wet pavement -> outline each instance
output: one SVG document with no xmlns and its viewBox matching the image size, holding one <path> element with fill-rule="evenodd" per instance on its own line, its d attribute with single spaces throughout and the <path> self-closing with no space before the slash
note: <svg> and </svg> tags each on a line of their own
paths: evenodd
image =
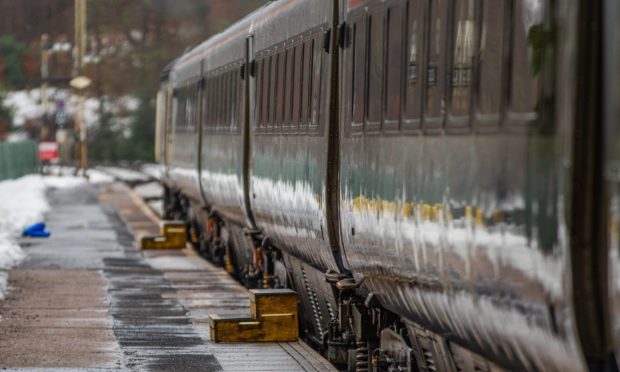
<svg viewBox="0 0 620 372">
<path fill-rule="evenodd" d="M 45 219 L 53 236 L 45 240 L 23 239 L 21 244 L 28 256 L 21 264 L 9 272 L 9 290 L 5 301 L 0 302 L 0 368 L 15 369 L 112 369 L 166 371 L 325 371 L 333 368 L 304 343 L 232 344 L 214 344 L 209 339 L 208 313 L 248 313 L 249 302 L 247 290 L 218 268 L 196 256 L 191 250 L 142 252 L 135 248 L 134 234 L 151 233 L 157 231 L 157 219 L 136 196 L 119 183 L 96 187 L 88 184 L 74 189 L 51 190 L 47 195 L 53 210 Z"/>
</svg>

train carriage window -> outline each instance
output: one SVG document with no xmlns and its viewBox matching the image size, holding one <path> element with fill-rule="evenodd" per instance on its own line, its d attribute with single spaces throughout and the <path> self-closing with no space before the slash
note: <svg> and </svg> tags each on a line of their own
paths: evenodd
<svg viewBox="0 0 620 372">
<path fill-rule="evenodd" d="M 200 115 L 200 101 L 198 101 L 198 83 L 194 83 L 192 86 L 192 91 L 193 95 L 192 99 L 194 112 L 192 114 L 192 130 L 198 128 L 198 115 Z"/>
<path fill-rule="evenodd" d="M 187 87 L 184 87 L 183 90 L 183 120 L 181 123 L 181 130 L 185 130 L 187 128 L 188 124 L 187 124 L 189 117 L 188 113 L 189 107 L 188 91 Z"/>
<path fill-rule="evenodd" d="M 353 113 L 352 128 L 363 128 L 365 100 L 366 68 L 366 49 L 367 43 L 366 28 L 366 18 L 354 23 L 353 30 L 354 34 L 353 39 L 354 40 L 353 47 L 354 62 L 353 71 L 353 109 L 352 107 Z"/>
<path fill-rule="evenodd" d="M 181 102 L 180 111 L 179 130 L 183 130 L 185 126 L 186 121 L 187 99 L 186 94 L 186 90 L 185 88 L 181 88 L 180 93 L 180 100 Z"/>
<path fill-rule="evenodd" d="M 228 107 L 229 103 L 229 72 L 225 72 L 221 74 L 222 82 L 222 88 L 221 92 L 222 96 L 221 98 L 222 102 L 221 107 L 221 127 L 220 131 L 225 132 L 229 127 L 228 117 L 229 111 Z"/>
<path fill-rule="evenodd" d="M 238 105 L 238 89 L 239 91 L 238 82 L 239 80 L 238 71 L 235 67 L 231 72 L 231 103 L 230 107 L 231 123 L 231 130 L 233 133 L 236 132 L 236 128 L 238 127 L 238 113 L 237 109 Z"/>
<path fill-rule="evenodd" d="M 207 112 L 208 85 L 207 87 L 206 77 L 203 76 L 204 81 L 204 85 L 202 89 L 202 95 L 200 96 L 201 100 L 200 105 L 201 103 L 201 111 L 202 115 L 199 119 L 199 124 L 203 130 L 206 126 Z"/>
<path fill-rule="evenodd" d="M 186 130 L 190 131 L 193 125 L 194 117 L 194 90 L 193 88 L 190 84 L 187 88 L 187 101 L 188 99 L 187 107 L 187 111 Z"/>
<path fill-rule="evenodd" d="M 184 119 L 182 125 L 183 130 L 186 130 L 189 125 L 188 124 L 190 117 L 189 113 L 190 109 L 189 89 L 186 86 L 184 89 Z"/>
<path fill-rule="evenodd" d="M 191 87 L 187 86 L 189 87 L 186 87 L 186 111 L 185 130 L 188 131 L 191 127 L 193 119 L 193 93 Z"/>
<path fill-rule="evenodd" d="M 267 115 L 264 103 L 265 102 L 266 90 L 267 79 L 266 78 L 266 71 L 268 60 L 264 58 L 262 58 L 259 63 L 257 73 L 258 83 L 256 88 L 257 90 L 257 98 L 256 102 L 257 108 L 259 112 L 256 122 L 257 128 L 263 128 Z"/>
<path fill-rule="evenodd" d="M 228 74 L 224 72 L 225 73 L 220 73 L 220 89 L 219 93 L 220 97 L 219 96 L 220 102 L 219 107 L 220 117 L 219 124 L 218 128 L 219 128 L 218 132 L 224 132 L 227 127 L 227 104 L 228 96 L 227 92 L 228 84 Z"/>
<path fill-rule="evenodd" d="M 220 89 L 219 94 L 220 98 L 219 109 L 219 113 L 220 117 L 218 125 L 218 132 L 224 132 L 227 126 L 226 120 L 227 114 L 227 101 L 228 97 L 227 93 L 228 83 L 228 78 L 227 73 L 220 73 Z"/>
<path fill-rule="evenodd" d="M 224 75 L 226 80 L 225 89 L 225 101 L 226 101 L 224 110 L 225 114 L 224 127 L 224 131 L 230 132 L 231 127 L 232 113 L 231 109 L 232 103 L 232 76 L 231 71 L 227 71 Z"/>
<path fill-rule="evenodd" d="M 235 133 L 240 133 L 241 129 L 243 125 L 242 123 L 246 118 L 244 110 L 245 95 L 245 91 L 247 78 L 243 78 L 239 74 L 236 79 L 237 92 L 236 107 L 235 111 L 236 118 Z"/>
<path fill-rule="evenodd" d="M 424 2 L 420 0 L 411 0 L 407 3 L 406 22 L 407 34 L 405 59 L 406 57 L 405 79 L 406 83 L 405 92 L 404 124 L 408 126 L 414 125 L 418 125 L 421 116 L 422 100 L 422 83 L 421 76 L 423 56 L 423 46 L 425 23 L 424 10 Z"/>
<path fill-rule="evenodd" d="M 270 57 L 271 62 L 270 64 L 270 68 L 269 101 L 269 115 L 267 123 L 268 123 L 267 128 L 273 128 L 274 123 L 276 118 L 276 96 L 278 84 L 277 77 L 278 65 L 278 61 L 277 54 Z"/>
<path fill-rule="evenodd" d="M 208 126 L 210 128 L 211 132 L 215 126 L 215 86 L 216 82 L 215 77 L 211 76 L 208 81 L 207 90 L 208 88 L 208 101 L 207 108 L 208 112 L 207 116 Z"/>
<path fill-rule="evenodd" d="M 233 94 L 232 96 L 233 78 L 232 71 L 229 70 L 226 74 L 226 108 L 225 106 L 226 118 L 225 125 L 226 131 L 230 131 L 232 123 L 232 104 Z"/>
<path fill-rule="evenodd" d="M 198 83 L 195 83 L 195 89 L 194 87 L 195 95 L 195 112 L 194 125 L 194 129 L 195 129 L 199 128 L 202 105 L 200 88 Z"/>
<path fill-rule="evenodd" d="M 173 130 L 175 126 L 178 119 L 178 92 L 177 90 L 173 90 L 172 97 L 172 116 L 171 114 L 172 121 L 171 126 Z"/>
<path fill-rule="evenodd" d="M 205 116 L 206 112 L 206 103 L 205 99 L 206 93 L 205 87 L 203 84 L 202 87 L 197 88 L 197 104 L 199 108 L 197 118 L 197 124 L 198 128 L 200 128 L 204 127 Z M 205 77 L 201 77 L 202 80 Z"/>
<path fill-rule="evenodd" d="M 275 127 L 279 128 L 275 131 L 278 132 L 281 127 L 284 120 L 284 106 L 286 87 L 286 81 L 285 77 L 286 71 L 286 51 L 282 50 L 278 55 L 277 85 L 276 112 L 276 123 Z"/>
<path fill-rule="evenodd" d="M 437 126 L 441 124 L 443 116 L 445 112 L 445 98 L 446 70 L 445 51 L 447 27 L 447 0 L 433 0 L 429 3 L 431 4 L 429 31 L 427 36 L 428 50 L 427 59 L 426 80 L 427 87 L 426 96 L 425 119 L 428 126 Z"/>
<path fill-rule="evenodd" d="M 263 60 L 262 81 L 262 92 L 261 96 L 262 98 L 261 102 L 262 108 L 262 114 L 261 127 L 265 128 L 267 123 L 269 119 L 269 95 L 270 89 L 269 87 L 270 83 L 270 79 L 269 75 L 270 71 L 271 57 L 267 57 Z"/>
<path fill-rule="evenodd" d="M 218 76 L 213 76 L 212 79 L 212 86 L 211 109 L 211 125 L 214 131 L 217 126 L 218 114 L 218 93 L 217 95 L 218 89 Z"/>
<path fill-rule="evenodd" d="M 219 114 L 218 131 L 221 132 L 226 128 L 226 108 L 227 92 L 226 94 L 227 86 L 227 77 L 225 73 L 220 73 L 219 96 Z"/>
<path fill-rule="evenodd" d="M 196 82 L 193 89 L 194 91 L 194 109 L 195 113 L 194 114 L 193 129 L 197 129 L 199 124 L 201 110 L 200 109 L 201 104 L 200 97 L 200 92 L 198 83 Z"/>
<path fill-rule="evenodd" d="M 478 66 L 479 76 L 477 90 L 477 109 L 479 114 L 484 115 L 489 115 L 498 114 L 500 110 L 502 91 L 503 72 L 502 68 L 503 64 L 503 43 L 505 32 L 504 22 L 505 18 L 506 2 L 503 0 L 494 0 L 490 1 L 483 1 L 481 28 L 478 44 L 479 53 Z"/>
<path fill-rule="evenodd" d="M 193 128 L 194 122 L 195 103 L 194 98 L 195 94 L 194 93 L 194 88 L 191 84 L 188 88 L 188 98 L 187 113 L 187 117 L 186 130 L 190 131 Z"/>
<path fill-rule="evenodd" d="M 512 112 L 519 113 L 535 113 L 539 101 L 539 77 L 541 70 L 545 39 L 543 21 L 543 7 L 540 3 L 523 0 L 514 0 L 513 17 L 511 71 L 510 107 Z"/>
<path fill-rule="evenodd" d="M 257 62 L 255 96 L 256 116 L 255 125 L 257 128 L 262 125 L 264 112 L 262 102 L 264 94 L 263 95 L 264 74 L 263 70 L 264 60 L 260 58 Z"/>
<path fill-rule="evenodd" d="M 203 109 L 202 124 L 204 129 L 208 130 L 209 126 L 209 122 L 210 102 L 209 103 L 210 91 L 209 80 L 205 75 L 205 82 L 203 94 Z"/>
<path fill-rule="evenodd" d="M 215 131 L 217 127 L 217 116 L 218 110 L 217 112 L 218 105 L 217 107 L 218 95 L 218 77 L 213 75 L 212 80 L 212 84 L 211 110 L 212 114 L 211 115 L 211 124 L 213 131 Z"/>
<path fill-rule="evenodd" d="M 190 129 L 192 124 L 193 118 L 193 91 L 190 86 L 186 86 L 186 101 L 187 99 L 186 108 L 186 112 L 185 129 L 188 130 Z"/>
<path fill-rule="evenodd" d="M 196 82 L 193 89 L 194 91 L 194 108 L 195 112 L 194 114 L 193 129 L 197 129 L 199 125 L 201 108 L 200 93 L 200 91 L 198 83 Z"/>
<path fill-rule="evenodd" d="M 316 36 L 313 42 L 313 56 L 311 65 L 313 77 L 311 80 L 309 110 L 309 125 L 311 128 L 313 133 L 318 133 L 320 121 L 321 121 L 321 100 L 326 97 L 320 93 L 321 92 L 323 81 L 323 69 L 324 65 L 323 60 L 323 52 L 324 50 L 322 41 L 325 34 L 321 33 Z"/>
<path fill-rule="evenodd" d="M 203 82 L 199 97 L 200 102 L 199 103 L 201 107 L 200 108 L 200 113 L 198 121 L 198 125 L 203 129 L 205 128 L 206 121 L 207 107 L 207 100 L 206 102 L 207 94 L 206 78 L 205 76 L 201 76 L 201 78 Z"/>
<path fill-rule="evenodd" d="M 291 107 L 292 99 L 294 88 L 293 71 L 294 65 L 294 50 L 295 49 L 291 48 L 286 51 L 286 90 L 284 98 L 285 97 L 283 126 L 289 127 L 291 122 Z"/>
<path fill-rule="evenodd" d="M 181 91 L 180 89 L 176 89 L 175 94 L 175 117 L 174 128 L 175 132 L 176 130 L 180 124 L 181 119 L 182 105 L 182 100 Z"/>
<path fill-rule="evenodd" d="M 230 131 L 231 123 L 231 106 L 232 102 L 231 101 L 232 97 L 231 93 L 232 87 L 232 75 L 230 71 L 228 71 L 224 74 L 225 78 L 225 100 L 224 113 L 225 117 L 224 122 L 224 131 Z"/>
<path fill-rule="evenodd" d="M 294 67 L 294 81 L 293 85 L 294 87 L 292 97 L 293 100 L 292 105 L 292 119 L 291 117 L 292 126 L 296 127 L 299 122 L 301 105 L 301 90 L 302 76 L 303 46 L 298 44 L 295 48 Z"/>
<path fill-rule="evenodd" d="M 312 73 L 314 70 L 313 66 L 314 50 L 314 40 L 309 40 L 304 43 L 304 61 L 303 66 L 302 100 L 301 115 L 300 122 L 307 125 L 311 120 L 312 90 L 313 82 Z"/>
<path fill-rule="evenodd" d="M 185 126 L 186 108 L 186 98 L 185 89 L 181 87 L 180 92 L 180 115 L 178 124 L 179 130 L 183 130 L 181 129 Z"/>
<path fill-rule="evenodd" d="M 175 132 L 178 127 L 181 119 L 182 103 L 181 91 L 177 88 L 174 93 L 174 105 L 175 113 L 174 111 L 175 116 L 174 121 L 174 126 Z"/>
<path fill-rule="evenodd" d="M 183 124 L 184 128 L 184 130 L 188 130 L 191 124 L 192 114 L 192 108 L 191 91 L 190 87 L 187 86 L 184 88 L 185 92 L 185 115 Z"/>
<path fill-rule="evenodd" d="M 190 85 L 188 88 L 188 99 L 188 111 L 187 130 L 189 131 L 193 128 L 195 117 L 194 119 L 195 107 L 195 91 L 194 86 Z"/>
<path fill-rule="evenodd" d="M 256 63 L 257 68 L 256 81 L 255 98 L 256 106 L 255 104 L 256 115 L 256 119 L 255 123 L 256 127 L 260 127 L 262 122 L 263 112 L 262 105 L 262 101 L 263 93 L 262 95 L 263 73 L 263 59 L 258 59 Z"/>
<path fill-rule="evenodd" d="M 182 89 L 177 89 L 175 94 L 177 103 L 176 106 L 176 114 L 175 131 L 180 127 L 182 119 L 182 114 L 184 109 L 183 106 L 183 102 Z"/>
<path fill-rule="evenodd" d="M 221 127 L 222 119 L 222 80 L 223 80 L 221 75 L 217 75 L 216 78 L 215 90 L 216 88 L 215 97 L 215 127 L 218 132 Z"/>
<path fill-rule="evenodd" d="M 229 87 L 228 94 L 229 98 L 228 109 L 228 130 L 231 131 L 234 125 L 234 109 L 235 101 L 234 103 L 235 97 L 235 70 L 231 65 L 231 69 L 229 72 Z"/>
<path fill-rule="evenodd" d="M 369 16 L 369 40 L 368 63 L 368 79 L 367 112 L 367 123 L 366 130 L 379 127 L 382 115 L 382 103 L 384 52 L 384 15 L 382 7 L 381 10 Z"/>
<path fill-rule="evenodd" d="M 390 5 L 387 11 L 387 52 L 386 75 L 386 92 L 384 101 L 385 107 L 385 125 L 386 129 L 398 129 L 401 111 L 401 98 L 402 80 L 401 78 L 403 70 L 403 48 L 402 44 L 403 14 L 399 4 Z"/>
<path fill-rule="evenodd" d="M 452 51 L 451 56 L 452 66 L 450 88 L 450 95 L 451 115 L 456 116 L 468 116 L 470 112 L 470 106 L 472 70 L 474 53 L 475 13 L 475 4 L 474 0 L 458 0 L 454 2 L 454 16 L 451 41 Z"/>
<path fill-rule="evenodd" d="M 239 74 L 236 79 L 237 95 L 236 104 L 236 125 L 237 133 L 242 126 L 241 121 L 245 119 L 243 108 L 243 102 L 245 102 L 245 93 L 246 81 L 248 81 L 248 78 L 244 78 Z M 250 75 L 245 75 L 248 77 Z"/>
</svg>

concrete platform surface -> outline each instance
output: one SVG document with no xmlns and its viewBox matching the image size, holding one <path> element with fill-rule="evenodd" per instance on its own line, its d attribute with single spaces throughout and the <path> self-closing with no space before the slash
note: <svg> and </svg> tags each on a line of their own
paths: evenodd
<svg viewBox="0 0 620 372">
<path fill-rule="evenodd" d="M 197 371 L 327 371 L 336 369 L 303 342 L 255 344 L 214 344 L 209 338 L 208 313 L 249 313 L 249 292 L 222 270 L 197 256 L 191 250 L 142 252 L 136 249 L 134 234 L 152 234 L 158 231 L 157 218 L 136 195 L 123 185 L 116 183 L 98 186 L 87 185 L 67 190 L 51 190 L 48 195 L 52 210 L 45 220 L 52 231 L 52 238 L 43 240 L 23 239 L 21 244 L 28 256 L 20 265 L 9 272 L 9 289 L 6 299 L 0 303 L 0 368 L 10 370 L 111 370 Z"/>
</svg>

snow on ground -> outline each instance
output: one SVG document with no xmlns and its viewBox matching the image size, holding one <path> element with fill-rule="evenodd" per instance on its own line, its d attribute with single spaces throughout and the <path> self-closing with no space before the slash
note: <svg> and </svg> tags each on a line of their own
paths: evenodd
<svg viewBox="0 0 620 372">
<path fill-rule="evenodd" d="M 43 166 L 43 173 L 47 175 L 54 176 L 68 176 L 72 177 L 75 176 L 75 168 L 66 166 L 53 165 L 49 166 Z M 115 181 L 114 177 L 95 169 L 88 169 L 87 172 L 89 182 L 93 184 L 97 184 L 113 182 Z M 82 175 L 81 171 L 78 176 Z"/>
<path fill-rule="evenodd" d="M 147 174 L 153 178 L 158 180 L 162 178 L 164 170 L 162 165 L 160 164 L 145 164 L 141 167 L 141 171 L 146 174 Z"/>
<path fill-rule="evenodd" d="M 44 220 L 44 214 L 50 210 L 45 194 L 48 188 L 70 188 L 83 184 L 87 181 L 82 177 L 68 175 L 58 176 L 64 173 L 65 169 L 57 167 L 55 175 L 48 176 L 30 175 L 14 180 L 0 182 L 0 300 L 4 298 L 7 282 L 7 270 L 26 256 L 18 244 L 17 239 L 25 227 Z M 96 171 L 89 172 L 92 182 L 110 182 L 110 178 Z"/>
<path fill-rule="evenodd" d="M 146 182 L 150 179 L 149 175 L 144 173 L 125 168 L 117 167 L 102 166 L 98 166 L 96 169 L 115 178 L 115 179 L 127 182 Z"/>
</svg>

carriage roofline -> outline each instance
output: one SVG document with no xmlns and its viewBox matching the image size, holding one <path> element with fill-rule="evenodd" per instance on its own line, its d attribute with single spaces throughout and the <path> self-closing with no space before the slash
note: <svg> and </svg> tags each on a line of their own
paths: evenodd
<svg viewBox="0 0 620 372">
<path fill-rule="evenodd" d="M 273 0 L 250 13 L 230 26 L 225 30 L 211 37 L 187 51 L 179 57 L 174 60 L 161 71 L 161 81 L 169 80 L 176 72 L 204 59 L 215 50 L 229 43 L 234 40 L 238 40 L 249 35 L 257 28 L 271 18 L 299 2 L 299 0 L 279 0 L 281 1 Z"/>
</svg>

